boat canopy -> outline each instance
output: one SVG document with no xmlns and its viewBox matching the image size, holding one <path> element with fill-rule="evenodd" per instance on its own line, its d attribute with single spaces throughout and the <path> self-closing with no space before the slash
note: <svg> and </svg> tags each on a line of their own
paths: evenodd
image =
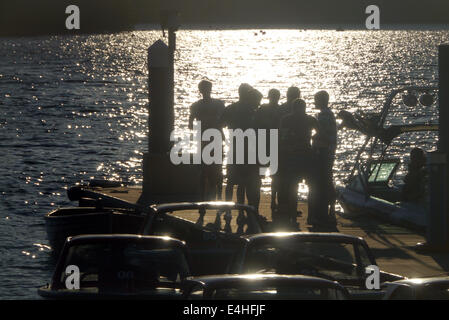
<svg viewBox="0 0 449 320">
<path fill-rule="evenodd" d="M 343 120 L 341 127 L 344 127 L 356 130 L 362 133 L 368 137 L 374 137 L 380 139 L 383 143 L 390 144 L 392 140 L 403 133 L 423 131 L 439 131 L 439 125 L 435 123 L 419 123 L 396 125 L 392 125 L 386 128 L 379 125 L 379 116 L 375 115 L 371 115 L 364 117 L 358 115 L 354 115 L 347 111 L 342 110 L 338 114 L 338 118 Z"/>
</svg>

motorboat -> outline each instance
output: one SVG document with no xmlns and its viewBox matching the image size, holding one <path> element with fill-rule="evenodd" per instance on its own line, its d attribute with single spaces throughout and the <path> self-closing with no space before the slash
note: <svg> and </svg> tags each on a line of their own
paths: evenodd
<svg viewBox="0 0 449 320">
<path fill-rule="evenodd" d="M 425 231 L 427 225 L 428 207 L 428 197 L 423 197 L 424 201 L 405 200 L 403 193 L 404 183 L 397 174 L 404 167 L 406 168 L 406 160 L 411 148 L 420 146 L 426 151 L 436 147 L 438 128 L 437 87 L 429 87 L 409 86 L 394 90 L 388 95 L 380 113 L 368 114 L 352 114 L 347 111 L 342 111 L 337 115 L 342 120 L 341 127 L 356 130 L 365 136 L 363 144 L 358 151 L 354 164 L 344 186 L 337 186 L 337 198 L 344 210 L 344 214 L 349 217 L 357 215 L 373 215 L 395 224 L 419 231 Z"/>
<path fill-rule="evenodd" d="M 73 201 L 79 200 L 79 207 L 66 207 L 58 208 L 46 214 L 44 218 L 46 227 L 47 236 L 53 253 L 58 255 L 67 237 L 83 234 L 106 234 L 119 233 L 138 234 L 144 221 L 147 208 L 98 192 L 92 191 L 87 188 L 77 186 L 69 189 L 68 194 L 69 199 Z"/>
</svg>

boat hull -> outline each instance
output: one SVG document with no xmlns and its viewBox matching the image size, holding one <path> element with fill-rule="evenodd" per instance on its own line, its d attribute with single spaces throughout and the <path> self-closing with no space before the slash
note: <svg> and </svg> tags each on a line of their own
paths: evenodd
<svg viewBox="0 0 449 320">
<path fill-rule="evenodd" d="M 54 253 L 58 253 L 62 247 L 67 237 L 76 235 L 85 234 L 120 233 L 135 234 L 139 233 L 144 220 L 144 216 L 111 209 L 99 209 L 91 207 L 69 207 L 55 210 L 49 213 L 45 217 L 45 222 L 48 239 Z"/>
<path fill-rule="evenodd" d="M 338 200 L 347 215 L 372 215 L 385 220 L 394 224 L 422 232 L 425 232 L 427 225 L 427 215 L 424 208 L 421 206 L 408 203 L 394 203 L 359 192 L 346 187 L 337 188 Z"/>
</svg>

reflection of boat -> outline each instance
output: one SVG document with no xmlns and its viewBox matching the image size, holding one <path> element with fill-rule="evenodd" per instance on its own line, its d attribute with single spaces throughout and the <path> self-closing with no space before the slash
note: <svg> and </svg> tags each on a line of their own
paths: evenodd
<svg viewBox="0 0 449 320">
<path fill-rule="evenodd" d="M 437 87 L 408 87 L 395 90 L 388 96 L 381 113 L 370 116 L 354 116 L 347 111 L 340 112 L 339 116 L 343 121 L 342 126 L 359 131 L 366 136 L 365 140 L 356 158 L 355 164 L 344 187 L 337 187 L 338 200 L 347 214 L 372 214 L 398 224 L 420 230 L 424 230 L 427 224 L 426 209 L 426 203 L 414 203 L 401 201 L 401 185 L 395 185 L 394 177 L 401 163 L 401 157 L 388 155 L 392 145 L 401 135 L 415 132 L 438 131 L 438 123 L 429 119 L 429 106 L 436 103 L 431 93 L 436 91 Z M 408 116 L 400 116 L 401 112 L 394 103 L 400 93 L 408 93 L 402 96 Z M 420 110 L 416 110 L 417 100 L 411 98 L 411 94 L 422 94 L 420 101 L 422 109 L 426 113 L 420 118 L 416 113 Z M 395 147 L 396 151 L 405 152 L 405 145 Z"/>
</svg>

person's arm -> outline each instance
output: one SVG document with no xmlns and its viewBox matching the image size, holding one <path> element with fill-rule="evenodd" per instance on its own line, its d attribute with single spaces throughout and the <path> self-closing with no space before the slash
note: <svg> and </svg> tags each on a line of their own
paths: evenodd
<svg viewBox="0 0 449 320">
<path fill-rule="evenodd" d="M 287 116 L 283 116 L 280 121 L 279 132 L 279 137 L 281 142 L 282 142 L 288 139 L 289 131 L 288 125 L 287 124 L 288 118 Z"/>
<path fill-rule="evenodd" d="M 221 134 L 222 138 L 224 137 L 224 133 L 223 128 L 224 128 L 223 115 L 225 111 L 225 105 L 223 101 L 222 100 L 218 100 L 220 103 L 218 111 L 217 120 L 217 125 L 218 125 L 217 129 L 219 129 Z"/>
<path fill-rule="evenodd" d="M 312 116 L 310 116 L 310 120 L 311 128 L 315 130 L 317 133 L 319 129 L 319 125 L 318 122 L 316 118 Z"/>
<path fill-rule="evenodd" d="M 196 105 L 195 103 L 191 105 L 190 109 L 190 113 L 188 127 L 189 129 L 193 129 L 193 122 L 196 118 Z"/>
<path fill-rule="evenodd" d="M 263 124 L 263 118 L 262 118 L 260 109 L 257 109 L 254 114 L 254 129 L 260 129 L 264 127 Z"/>
<path fill-rule="evenodd" d="M 329 119 L 327 119 L 327 115 L 322 115 L 324 114 L 320 113 L 317 120 L 316 119 L 317 127 L 317 131 L 316 138 L 314 142 L 314 146 L 318 148 L 325 148 L 329 147 L 330 144 L 332 144 L 332 137 L 333 133 L 331 132 L 330 123 Z"/>
<path fill-rule="evenodd" d="M 221 129 L 222 128 L 227 127 L 229 124 L 228 118 L 229 116 L 229 106 L 224 108 L 219 121 Z"/>
</svg>

